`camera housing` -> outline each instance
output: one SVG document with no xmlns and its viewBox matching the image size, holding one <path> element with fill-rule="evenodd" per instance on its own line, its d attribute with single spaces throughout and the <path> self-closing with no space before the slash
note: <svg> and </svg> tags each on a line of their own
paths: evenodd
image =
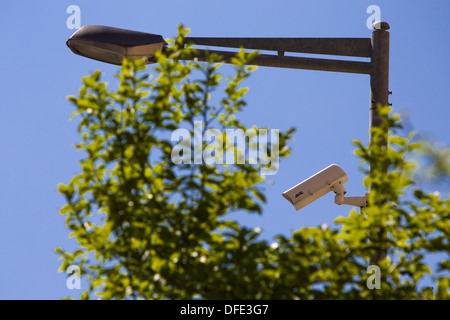
<svg viewBox="0 0 450 320">
<path fill-rule="evenodd" d="M 281 194 L 298 210 L 318 199 L 328 193 L 332 191 L 336 193 L 335 202 L 337 205 L 346 204 L 355 206 L 364 207 L 367 205 L 367 194 L 363 197 L 344 197 L 346 191 L 343 184 L 348 181 L 348 177 L 342 168 L 335 164 L 333 164 L 308 178 Z"/>
</svg>

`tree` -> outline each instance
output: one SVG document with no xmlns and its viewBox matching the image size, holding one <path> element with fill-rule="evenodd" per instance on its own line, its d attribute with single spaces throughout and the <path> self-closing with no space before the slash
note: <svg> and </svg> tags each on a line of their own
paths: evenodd
<svg viewBox="0 0 450 320">
<path fill-rule="evenodd" d="M 421 171 L 418 176 L 419 180 L 431 182 L 438 185 L 443 184 L 450 187 L 450 148 L 446 147 L 439 143 L 434 142 L 425 137 L 420 137 L 420 147 L 417 151 L 418 157 L 416 157 L 425 169 Z"/>
<path fill-rule="evenodd" d="M 419 282 L 428 272 L 439 285 L 433 292 L 438 299 L 449 299 L 449 279 L 440 271 L 448 271 L 450 266 L 448 259 L 441 262 L 436 273 L 426 264 L 426 254 L 432 252 L 449 253 L 449 201 L 416 189 L 411 196 L 413 165 L 406 157 L 417 145 L 411 142 L 412 135 L 405 138 L 396 134 L 400 127 L 400 119 L 387 107 L 380 107 L 384 127 L 374 129 L 373 143 L 367 147 L 355 140 L 356 155 L 361 158 L 366 175 L 365 186 L 371 186 L 368 208 L 336 219 L 337 227 L 303 228 L 293 233 L 292 237 L 277 236 L 278 246 L 270 245 L 259 237 L 260 230 L 249 229 L 226 217 L 230 212 L 238 210 L 254 213 L 262 213 L 261 205 L 265 200 L 261 187 L 264 180 L 258 171 L 271 165 L 239 163 L 240 153 L 227 138 L 216 134 L 215 141 L 233 152 L 234 164 L 215 165 L 172 162 L 174 143 L 166 137 L 180 127 L 188 129 L 191 136 L 195 134 L 195 120 L 201 118 L 206 129 L 214 124 L 227 128 L 247 130 L 234 115 L 247 105 L 242 98 L 247 90 L 240 84 L 255 68 L 246 66 L 256 54 L 241 50 L 232 61 L 236 73 L 223 84 L 218 70 L 220 57 L 210 54 L 208 63 L 178 62 L 192 54 L 193 48 L 182 45 L 187 31 L 181 26 L 177 37 L 167 51 L 156 55 L 158 77 L 151 82 L 142 61 L 124 61 L 118 77 L 120 83 L 116 92 L 108 90 L 99 70 L 85 78 L 78 97 L 69 97 L 76 107 L 74 115 L 80 117 L 79 132 L 83 141 L 76 146 L 85 152 L 86 158 L 80 161 L 81 171 L 66 185 L 60 184 L 59 189 L 68 203 L 60 210 L 80 248 L 72 252 L 57 248 L 62 260 L 61 271 L 65 271 L 69 265 L 77 264 L 91 285 L 82 295 L 85 300 L 96 294 L 104 299 L 143 298 L 148 299 L 374 299 L 382 298 L 415 299 L 431 296 L 430 289 L 419 288 Z M 270 156 L 283 157 L 290 155 L 287 143 L 294 129 L 280 134 L 278 143 L 268 147 Z M 382 277 L 380 290 L 367 288 L 371 275 L 367 272 L 369 265 L 378 265 Z M 381 148 L 377 142 L 390 129 L 389 148 Z M 225 91 L 220 99 L 213 98 L 213 94 L 223 87 Z M 376 256 L 380 249 L 387 253 L 386 257 Z M 213 157 L 219 157 L 221 150 L 216 148 Z"/>
</svg>

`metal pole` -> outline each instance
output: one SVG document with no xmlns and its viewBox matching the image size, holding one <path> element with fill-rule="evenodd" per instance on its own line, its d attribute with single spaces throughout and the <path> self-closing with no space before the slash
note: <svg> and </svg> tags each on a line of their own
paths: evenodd
<svg viewBox="0 0 450 320">
<path fill-rule="evenodd" d="M 370 112 L 370 129 L 381 126 L 382 120 L 376 106 L 380 104 L 384 106 L 389 105 L 389 49 L 390 35 L 388 31 L 390 27 L 387 22 L 376 22 L 373 26 L 374 29 L 371 40 L 372 46 L 372 55 L 371 59 L 372 67 L 372 72 L 370 75 L 371 97 Z M 379 261 L 384 259 L 387 255 L 387 250 L 381 246 L 377 251 L 371 263 L 377 265 Z M 382 147 L 387 147 L 388 139 L 388 132 L 384 132 L 384 137 L 380 142 Z M 373 136 L 371 133 L 371 143 L 373 143 Z M 380 230 L 381 235 L 385 230 Z"/>
<path fill-rule="evenodd" d="M 196 45 L 201 45 L 232 48 L 240 48 L 281 52 L 290 52 L 314 54 L 362 57 L 371 58 L 371 38 L 236 38 L 186 37 L 184 39 L 185 43 L 193 43 Z"/>
<path fill-rule="evenodd" d="M 374 30 L 372 34 L 371 42 L 372 46 L 372 55 L 371 59 L 372 67 L 372 72 L 370 75 L 371 97 L 370 114 L 370 129 L 374 127 L 379 127 L 381 124 L 381 118 L 376 108 L 377 104 L 385 105 L 389 105 L 389 47 L 390 35 L 388 31 L 391 28 L 387 22 L 376 22 L 373 26 Z M 385 146 L 387 143 L 387 138 L 384 142 Z"/>
<path fill-rule="evenodd" d="M 261 54 L 249 62 L 250 65 L 253 65 L 282 68 L 300 69 L 326 71 L 362 74 L 371 74 L 372 70 L 372 64 L 368 62 L 324 59 L 313 58 L 295 57 L 276 55 Z M 207 61 L 207 53 L 212 54 L 217 54 L 221 57 L 221 61 L 229 63 L 236 54 L 235 52 L 202 50 L 197 49 L 197 53 L 188 60 L 196 59 L 199 61 Z"/>
</svg>

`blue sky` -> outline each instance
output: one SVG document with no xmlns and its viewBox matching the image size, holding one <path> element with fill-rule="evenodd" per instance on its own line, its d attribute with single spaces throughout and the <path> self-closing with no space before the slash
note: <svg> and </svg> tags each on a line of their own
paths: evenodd
<svg viewBox="0 0 450 320">
<path fill-rule="evenodd" d="M 10 1 L 1 3 L 2 49 L 0 53 L 1 87 L 0 148 L 0 299 L 57 299 L 67 296 L 78 297 L 81 291 L 66 289 L 66 275 L 57 271 L 59 264 L 53 248 L 61 246 L 69 249 L 75 247 L 58 209 L 65 203 L 57 191 L 57 183 L 69 181 L 79 170 L 78 162 L 84 155 L 71 146 L 78 141 L 76 121 L 68 121 L 73 107 L 64 97 L 77 93 L 81 85 L 80 77 L 101 68 L 112 88 L 115 83 L 113 76 L 118 67 L 76 56 L 66 47 L 65 42 L 75 30 L 69 30 L 66 25 L 68 6 L 75 4 L 81 8 L 81 25 L 97 24 L 160 34 L 167 38 L 175 35 L 178 24 L 183 23 L 192 30 L 190 36 L 247 37 L 371 37 L 371 31 L 366 26 L 368 5 L 379 5 L 382 18 L 391 24 L 391 60 L 390 77 L 391 101 L 396 111 L 409 115 L 409 121 L 415 129 L 446 145 L 450 144 L 448 124 L 450 116 L 448 94 L 450 79 L 450 22 L 449 18 L 450 2 L 446 0 L 391 1 L 335 0 L 309 1 L 199 1 L 110 1 L 62 1 Z M 251 88 L 247 98 L 248 106 L 240 117 L 248 125 L 265 126 L 285 130 L 293 125 L 297 128 L 290 158 L 281 162 L 278 173 L 270 178 L 273 182 L 265 187 L 268 199 L 262 216 L 239 216 L 240 221 L 250 226 L 263 228 L 263 237 L 270 239 L 277 234 L 288 234 L 298 228 L 332 223 L 335 217 L 348 214 L 350 207 L 334 205 L 333 195 L 329 194 L 298 212 L 280 194 L 287 189 L 333 163 L 340 165 L 350 178 L 345 187 L 351 197 L 365 194 L 358 159 L 353 154 L 352 139 L 368 140 L 369 108 L 369 76 L 314 71 L 266 68 L 260 68 L 244 83 Z"/>
</svg>

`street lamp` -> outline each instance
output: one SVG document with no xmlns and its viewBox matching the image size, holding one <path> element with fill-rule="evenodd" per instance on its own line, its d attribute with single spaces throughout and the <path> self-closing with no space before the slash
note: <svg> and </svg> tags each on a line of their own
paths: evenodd
<svg viewBox="0 0 450 320">
<path fill-rule="evenodd" d="M 374 30 L 371 38 L 212 38 L 186 37 L 185 41 L 200 45 L 220 47 L 238 48 L 243 47 L 247 49 L 277 51 L 276 55 L 261 54 L 250 62 L 254 65 L 285 68 L 316 70 L 362 74 L 370 75 L 370 128 L 380 126 L 381 119 L 376 108 L 377 104 L 388 105 L 389 85 L 389 24 L 385 22 L 376 22 L 373 26 Z M 154 55 L 157 50 L 163 50 L 166 44 L 162 36 L 153 34 L 109 27 L 88 25 L 83 27 L 73 34 L 66 42 L 67 46 L 76 54 L 104 62 L 118 65 L 122 64 L 122 59 L 127 56 L 133 59 L 144 58 L 148 64 L 154 62 Z M 370 62 L 309 58 L 285 56 L 286 52 L 370 58 Z M 236 54 L 224 51 L 208 51 L 221 55 L 226 63 Z M 207 57 L 205 50 L 198 50 L 196 55 L 190 58 L 205 61 Z"/>
</svg>

